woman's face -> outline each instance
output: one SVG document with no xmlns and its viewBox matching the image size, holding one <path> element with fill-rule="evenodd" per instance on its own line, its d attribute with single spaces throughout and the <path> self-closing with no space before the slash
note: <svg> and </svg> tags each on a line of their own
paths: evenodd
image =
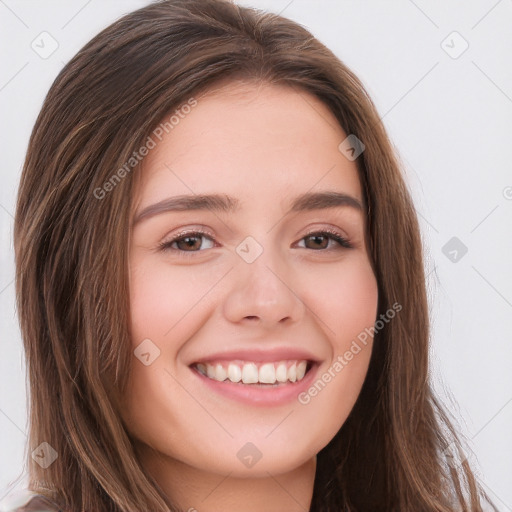
<svg viewBox="0 0 512 512">
<path fill-rule="evenodd" d="M 355 164 L 337 148 L 347 137 L 328 108 L 312 95 L 283 86 L 230 85 L 190 101 L 166 127 L 152 133 L 154 143 L 144 158 L 134 205 L 134 220 L 130 243 L 130 288 L 132 349 L 135 357 L 123 417 L 151 463 L 151 457 L 222 474 L 257 476 L 286 472 L 312 459 L 339 431 L 354 405 L 367 371 L 373 338 L 360 335 L 376 321 L 378 290 L 365 243 L 365 216 L 362 192 Z"/>
</svg>

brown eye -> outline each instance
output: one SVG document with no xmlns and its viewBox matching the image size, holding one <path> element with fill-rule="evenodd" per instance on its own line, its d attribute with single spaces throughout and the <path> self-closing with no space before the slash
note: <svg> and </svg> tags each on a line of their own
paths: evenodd
<svg viewBox="0 0 512 512">
<path fill-rule="evenodd" d="M 329 237 L 319 234 L 313 234 L 315 235 L 310 235 L 304 238 L 306 241 L 308 240 L 312 242 L 312 243 L 308 245 L 308 243 L 305 244 L 307 248 L 316 249 L 324 249 L 328 247 L 329 243 Z"/>
<path fill-rule="evenodd" d="M 338 248 L 353 248 L 349 241 L 340 234 L 336 232 L 322 231 L 320 232 L 316 232 L 310 233 L 303 238 L 302 240 L 306 241 L 302 247 L 315 250 L 325 250 L 336 249 L 336 246 L 333 247 L 329 242 L 334 241 L 338 246 Z"/>
<path fill-rule="evenodd" d="M 183 250 L 196 250 L 200 249 L 201 245 L 201 236 L 187 236 L 182 238 L 175 241 L 178 249 Z"/>
<path fill-rule="evenodd" d="M 164 242 L 160 245 L 161 250 L 166 251 L 175 251 L 179 253 L 188 252 L 200 252 L 205 249 L 211 248 L 214 244 L 212 238 L 201 232 L 193 232 L 176 237 L 171 240 Z M 210 242 L 210 246 L 204 247 L 203 240 L 207 240 Z"/>
</svg>

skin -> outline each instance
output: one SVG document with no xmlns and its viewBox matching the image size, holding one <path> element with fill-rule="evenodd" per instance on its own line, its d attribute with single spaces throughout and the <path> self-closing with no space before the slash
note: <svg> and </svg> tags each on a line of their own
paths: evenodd
<svg viewBox="0 0 512 512">
<path fill-rule="evenodd" d="M 378 288 L 368 255 L 364 212 L 347 206 L 287 214 L 291 200 L 303 192 L 335 191 L 344 193 L 364 202 L 356 166 L 337 149 L 346 136 L 329 109 L 311 94 L 284 86 L 230 83 L 196 98 L 199 103 L 144 158 L 133 203 L 134 217 L 146 207 L 167 198 L 185 194 L 227 193 L 240 201 L 240 210 L 234 214 L 206 210 L 162 212 L 133 224 L 129 244 L 131 327 L 133 350 L 146 338 L 161 352 L 148 366 L 135 359 L 122 416 L 134 438 L 143 466 L 181 509 L 203 512 L 309 510 L 312 496 L 317 454 L 335 435 L 353 408 L 367 372 L 373 342 L 370 337 L 366 346 L 306 405 L 294 399 L 283 405 L 263 406 L 244 403 L 210 391 L 188 365 L 220 350 L 251 348 L 263 350 L 286 344 L 312 352 L 319 361 L 317 379 L 326 373 L 364 329 L 374 324 L 377 312 Z M 182 242 L 163 252 L 158 244 L 171 240 L 184 229 L 192 231 L 202 228 L 209 234 L 194 240 L 192 251 Z M 261 245 L 263 253 L 249 265 L 235 250 L 249 234 Z M 333 228 L 350 241 L 352 248 L 344 248 L 331 238 L 317 242 L 306 234 Z M 243 464 L 236 454 L 248 441 L 255 445 L 263 457 L 250 468 Z"/>
</svg>

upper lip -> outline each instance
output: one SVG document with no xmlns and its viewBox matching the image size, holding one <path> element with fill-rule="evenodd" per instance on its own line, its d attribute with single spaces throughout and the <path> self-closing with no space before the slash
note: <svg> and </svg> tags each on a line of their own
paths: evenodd
<svg viewBox="0 0 512 512">
<path fill-rule="evenodd" d="M 227 361 L 238 360 L 254 362 L 276 362 L 284 360 L 305 360 L 313 362 L 319 362 L 318 358 L 307 351 L 291 347 L 275 347 L 277 348 L 263 350 L 247 349 L 231 350 L 223 352 L 219 352 L 203 356 L 193 360 L 192 364 L 213 362 L 214 361 Z"/>
</svg>

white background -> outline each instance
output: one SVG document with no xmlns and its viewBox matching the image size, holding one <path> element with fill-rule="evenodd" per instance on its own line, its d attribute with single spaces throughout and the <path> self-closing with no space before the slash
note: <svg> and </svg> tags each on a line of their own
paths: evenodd
<svg viewBox="0 0 512 512">
<path fill-rule="evenodd" d="M 455 417 L 468 442 L 470 458 L 501 511 L 512 511 L 512 321 L 512 42 L 512 0 L 452 1 L 403 0 L 373 1 L 240 0 L 241 4 L 277 11 L 307 27 L 361 78 L 377 107 L 400 156 L 422 225 L 433 327 L 432 339 L 433 381 L 442 400 Z M 24 458 L 27 420 L 24 361 L 14 302 L 12 231 L 17 186 L 30 132 L 47 90 L 64 64 L 93 36 L 124 13 L 149 3 L 145 1 L 81 0 L 66 1 L 0 0 L 0 107 L 1 111 L 0 222 L 1 251 L 0 270 L 0 497 L 23 486 Z M 55 52 L 44 60 L 30 46 L 41 44 L 43 30 L 59 43 Z M 454 236 L 469 249 L 456 263 L 443 254 L 443 247 Z M 468 49 L 455 59 L 464 47 L 467 41 Z"/>
</svg>

